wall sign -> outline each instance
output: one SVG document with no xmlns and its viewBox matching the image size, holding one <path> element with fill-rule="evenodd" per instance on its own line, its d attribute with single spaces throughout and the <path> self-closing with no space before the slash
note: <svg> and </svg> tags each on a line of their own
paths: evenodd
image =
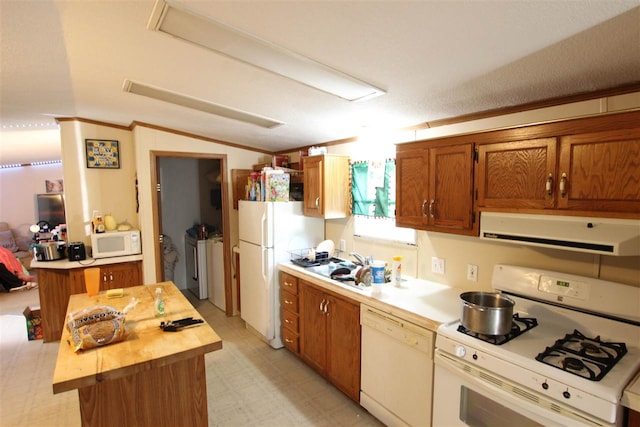
<svg viewBox="0 0 640 427">
<path fill-rule="evenodd" d="M 87 168 L 117 169 L 120 168 L 119 147 L 119 142 L 115 140 L 109 140 L 85 139 L 86 149 L 86 156 Z"/>
</svg>

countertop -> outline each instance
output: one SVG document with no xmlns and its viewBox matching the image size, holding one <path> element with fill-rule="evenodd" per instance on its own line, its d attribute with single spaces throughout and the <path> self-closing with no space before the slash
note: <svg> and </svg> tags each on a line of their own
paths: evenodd
<svg viewBox="0 0 640 427">
<path fill-rule="evenodd" d="M 38 261 L 33 259 L 30 265 L 30 268 L 55 269 L 69 269 L 89 267 L 99 266 L 120 263 L 136 261 L 143 261 L 143 254 L 138 254 L 136 255 L 120 256 L 116 257 L 100 258 L 96 259 L 88 257 L 87 259 L 80 261 L 71 261 L 68 259 L 64 259 L 52 261 Z"/>
<path fill-rule="evenodd" d="M 222 340 L 207 323 L 184 329 L 178 332 L 163 332 L 159 326 L 161 320 L 176 320 L 188 317 L 201 318 L 201 316 L 172 282 L 163 282 L 158 284 L 137 286 L 124 289 L 124 297 L 108 299 L 104 291 L 93 297 L 83 294 L 72 295 L 69 301 L 67 314 L 76 310 L 97 305 L 109 305 L 121 311 L 130 301 L 131 297 L 136 297 L 139 301 L 137 305 L 126 317 L 126 329 L 129 335 L 124 341 L 76 353 L 68 343 L 69 333 L 65 326 L 59 348 L 53 380 L 53 392 L 58 393 L 94 385 L 98 382 L 120 378 L 143 371 L 189 359 L 195 356 L 222 349 Z M 155 291 L 158 286 L 162 288 L 166 303 L 166 317 L 161 319 L 154 317 L 153 306 Z"/>
<path fill-rule="evenodd" d="M 623 393 L 621 401 L 622 405 L 635 411 L 640 413 L 640 373 L 638 373 L 633 381 L 627 387 Z"/>
<path fill-rule="evenodd" d="M 396 287 L 390 283 L 384 283 L 381 295 L 373 297 L 371 288 L 362 290 L 331 280 L 321 275 L 309 271 L 292 263 L 282 263 L 277 266 L 280 270 L 299 277 L 320 287 L 394 315 L 435 332 L 439 325 L 459 320 L 461 310 L 461 305 L 459 297 L 463 290 L 434 282 L 404 277 L 400 287 Z"/>
</svg>

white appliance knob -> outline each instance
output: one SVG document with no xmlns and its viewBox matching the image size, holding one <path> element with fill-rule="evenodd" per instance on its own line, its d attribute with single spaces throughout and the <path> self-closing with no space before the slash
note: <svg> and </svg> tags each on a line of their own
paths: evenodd
<svg viewBox="0 0 640 427">
<path fill-rule="evenodd" d="M 463 358 L 466 354 L 466 350 L 464 346 L 460 345 L 457 345 L 455 351 L 456 356 Z"/>
</svg>

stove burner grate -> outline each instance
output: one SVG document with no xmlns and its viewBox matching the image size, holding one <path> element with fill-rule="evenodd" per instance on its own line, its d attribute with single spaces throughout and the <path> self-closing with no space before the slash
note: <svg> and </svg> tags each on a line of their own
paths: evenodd
<svg viewBox="0 0 640 427">
<path fill-rule="evenodd" d="M 568 334 L 563 338 L 556 341 L 553 346 L 547 348 L 541 353 L 536 356 L 536 360 L 593 381 L 600 381 L 627 352 L 625 343 L 603 342 L 599 336 L 592 339 L 585 336 L 575 329 L 572 334 Z"/>
<path fill-rule="evenodd" d="M 513 315 L 513 319 L 511 331 L 503 335 L 488 335 L 474 332 L 466 328 L 462 325 L 458 326 L 457 331 L 489 343 L 496 345 L 501 345 L 531 329 L 538 325 L 536 318 L 528 318 L 520 317 L 518 313 Z"/>
</svg>

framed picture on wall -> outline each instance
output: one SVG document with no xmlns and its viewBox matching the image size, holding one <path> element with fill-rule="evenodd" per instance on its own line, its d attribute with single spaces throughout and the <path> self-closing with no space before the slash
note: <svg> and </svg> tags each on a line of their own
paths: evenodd
<svg viewBox="0 0 640 427">
<path fill-rule="evenodd" d="M 87 168 L 116 169 L 120 169 L 119 142 L 115 140 L 109 140 L 85 139 L 86 151 L 86 158 Z"/>
</svg>

